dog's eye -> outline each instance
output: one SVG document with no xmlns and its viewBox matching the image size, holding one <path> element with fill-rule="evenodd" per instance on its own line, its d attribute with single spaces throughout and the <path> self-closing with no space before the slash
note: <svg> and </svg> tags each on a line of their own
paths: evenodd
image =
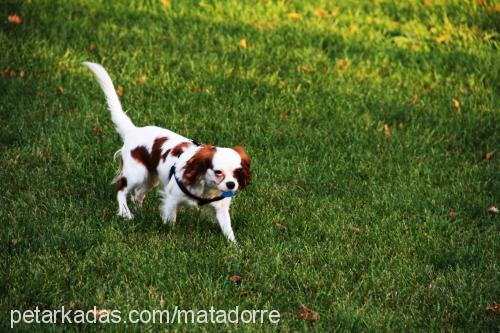
<svg viewBox="0 0 500 333">
<path fill-rule="evenodd" d="M 222 174 L 222 171 L 220 170 L 214 170 L 215 175 L 216 175 L 218 176 Z"/>
<path fill-rule="evenodd" d="M 236 169 L 235 172 L 237 176 L 240 176 L 242 172 L 242 169 L 240 168 L 238 169 Z"/>
</svg>

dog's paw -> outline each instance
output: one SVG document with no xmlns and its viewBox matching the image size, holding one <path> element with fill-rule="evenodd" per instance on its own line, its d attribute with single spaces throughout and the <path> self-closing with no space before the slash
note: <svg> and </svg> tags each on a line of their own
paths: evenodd
<svg viewBox="0 0 500 333">
<path fill-rule="evenodd" d="M 164 225 L 171 227 L 173 227 L 175 224 L 175 219 L 163 218 L 162 220 Z"/>
<path fill-rule="evenodd" d="M 136 206 L 141 207 L 143 206 L 143 204 L 145 197 L 144 195 L 135 195 L 131 197 L 132 199 L 132 201 Z"/>
<path fill-rule="evenodd" d="M 133 214 L 129 211 L 119 211 L 117 215 L 122 218 L 131 220 L 132 218 L 133 220 Z"/>
</svg>

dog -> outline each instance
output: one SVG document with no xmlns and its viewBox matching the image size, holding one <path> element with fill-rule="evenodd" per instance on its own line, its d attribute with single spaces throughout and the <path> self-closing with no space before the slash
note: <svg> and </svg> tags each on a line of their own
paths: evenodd
<svg viewBox="0 0 500 333">
<path fill-rule="evenodd" d="M 213 213 L 223 233 L 228 240 L 235 242 L 229 211 L 232 199 L 236 192 L 250 185 L 251 175 L 250 168 L 251 160 L 243 147 L 225 148 L 199 143 L 166 129 L 154 126 L 136 127 L 123 110 L 112 81 L 105 69 L 97 63 L 85 62 L 83 63 L 95 76 L 106 97 L 112 120 L 123 141 L 123 146 L 114 155 L 120 159 L 119 173 L 113 181 L 119 184 L 117 191 L 118 215 L 131 220 L 133 216 L 127 204 L 127 195 L 134 191 L 133 199 L 140 207 L 147 193 L 159 183 L 162 188 L 160 192 L 162 198 L 161 213 L 164 224 L 175 224 L 178 206 L 208 206 Z"/>
</svg>

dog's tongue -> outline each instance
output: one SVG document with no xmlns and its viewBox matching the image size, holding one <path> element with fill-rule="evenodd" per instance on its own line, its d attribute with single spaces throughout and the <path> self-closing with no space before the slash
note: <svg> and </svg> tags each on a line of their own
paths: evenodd
<svg viewBox="0 0 500 333">
<path fill-rule="evenodd" d="M 231 197 L 235 195 L 235 192 L 233 191 L 221 191 L 221 196 L 225 198 L 227 197 Z"/>
</svg>

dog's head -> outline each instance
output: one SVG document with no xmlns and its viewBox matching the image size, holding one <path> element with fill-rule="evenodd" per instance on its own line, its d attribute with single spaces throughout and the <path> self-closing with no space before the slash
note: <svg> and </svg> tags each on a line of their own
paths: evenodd
<svg viewBox="0 0 500 333">
<path fill-rule="evenodd" d="M 251 177 L 250 166 L 251 160 L 243 147 L 225 148 L 218 148 L 208 145 L 203 145 L 187 162 L 184 168 L 184 172 L 183 179 L 186 185 L 193 185 L 202 180 L 209 186 L 224 192 L 235 191 L 243 188 L 249 185 Z"/>
</svg>

